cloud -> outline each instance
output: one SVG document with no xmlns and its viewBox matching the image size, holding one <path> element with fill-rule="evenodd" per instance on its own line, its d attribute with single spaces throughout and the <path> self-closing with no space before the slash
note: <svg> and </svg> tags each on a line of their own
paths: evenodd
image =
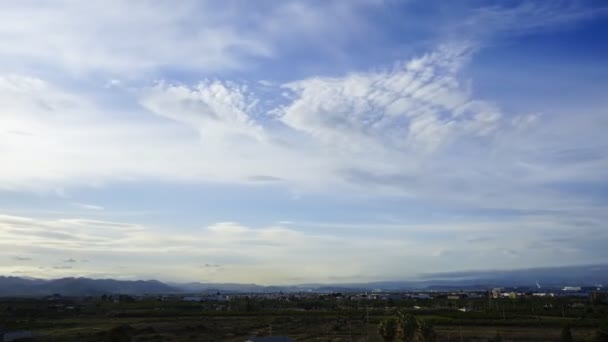
<svg viewBox="0 0 608 342">
<path fill-rule="evenodd" d="M 29 261 L 33 260 L 29 257 L 17 256 L 13 258 L 13 260 L 18 261 Z"/>
<path fill-rule="evenodd" d="M 293 129 L 305 132 L 342 148 L 356 149 L 362 145 L 387 145 L 396 149 L 415 151 L 433 151 L 457 134 L 489 135 L 500 118 L 500 112 L 495 105 L 471 98 L 470 91 L 460 83 L 456 75 L 470 57 L 471 49 L 467 44 L 441 47 L 436 51 L 411 60 L 390 71 L 355 73 L 339 78 L 313 78 L 287 84 L 286 88 L 294 92 L 294 101 L 280 110 L 281 121 Z"/>
<path fill-rule="evenodd" d="M 29 268 L 17 268 L 34 276 L 118 276 L 127 272 L 139 278 L 154 278 L 189 281 L 284 283 L 289 279 L 297 279 L 301 282 L 331 281 L 332 277 L 349 277 L 358 281 L 413 278 L 421 269 L 448 271 L 456 268 L 479 269 L 503 269 L 516 268 L 523 262 L 532 266 L 560 265 L 567 258 L 568 264 L 597 262 L 606 257 L 602 242 L 608 239 L 601 220 L 584 228 L 575 228 L 566 217 L 587 217 L 589 213 L 542 214 L 526 217 L 454 220 L 450 219 L 432 223 L 403 223 L 387 225 L 376 223 L 361 223 L 356 228 L 350 223 L 321 224 L 316 230 L 308 223 L 292 223 L 287 227 L 280 225 L 253 227 L 234 222 L 221 222 L 193 231 L 174 226 L 169 230 L 147 225 L 77 219 L 50 219 L 0 215 L 0 246 L 3 253 L 24 252 L 38 256 Z M 71 265 L 78 260 L 95 258 L 96 263 L 79 263 L 79 269 L 47 263 L 59 257 Z M 0 262 L 0 274 L 17 270 L 14 262 Z M 115 270 L 116 263 L 123 265 L 125 269 Z M 70 235 L 69 239 L 51 233 Z M 204 264 L 200 260 L 214 260 Z"/>
<path fill-rule="evenodd" d="M 71 266 L 53 266 L 53 269 L 58 270 L 69 270 L 74 268 Z"/>
<path fill-rule="evenodd" d="M 321 171 L 328 182 L 337 178 L 347 182 L 349 178 L 339 175 L 345 170 L 360 170 L 365 173 L 409 172 L 391 166 L 405 155 L 424 155 L 435 151 L 451 140 L 469 136 L 486 137 L 497 128 L 501 115 L 494 104 L 471 98 L 470 92 L 458 79 L 458 72 L 469 59 L 473 48 L 466 44 L 442 47 L 436 51 L 403 63 L 393 70 L 351 74 L 337 78 L 312 78 L 286 84 L 280 87 L 290 91 L 288 103 L 274 108 L 260 108 L 260 100 L 249 87 L 228 82 L 204 81 L 193 87 L 161 84 L 144 92 L 140 101 L 144 107 L 156 114 L 184 124 L 197 130 L 204 144 L 212 147 L 206 157 L 213 159 L 213 150 L 231 150 L 231 155 L 226 155 L 218 162 L 230 165 L 232 155 L 239 158 L 239 163 L 264 176 L 264 180 L 281 179 L 290 182 L 318 183 L 319 179 L 304 179 L 312 175 L 311 167 L 317 175 Z M 248 175 L 245 179 L 259 181 L 259 175 Z M 285 160 L 277 164 L 272 160 Z"/>
<path fill-rule="evenodd" d="M 199 183 L 204 182 L 264 186 L 278 184 L 298 193 L 325 192 L 330 187 L 341 193 L 363 193 L 367 196 L 398 196 L 484 207 L 535 210 L 563 208 L 582 204 L 590 199 L 554 196 L 564 182 L 601 182 L 608 158 L 597 142 L 604 141 L 601 112 L 591 110 L 574 117 L 568 113 L 546 115 L 504 112 L 497 103 L 476 97 L 471 82 L 462 73 L 480 46 L 471 42 L 448 44 L 388 68 L 329 77 L 312 77 L 260 90 L 254 84 L 224 80 L 206 80 L 190 85 L 161 81 L 151 86 L 129 91 L 125 95 L 134 96 L 143 108 L 126 119 L 123 113 L 85 96 L 76 94 L 37 78 L 13 75 L 0 77 L 0 99 L 7 111 L 0 121 L 4 130 L 0 135 L 6 165 L 0 172 L 1 186 L 6 189 L 44 191 L 82 185 L 93 186 L 119 182 L 161 181 Z M 570 128 L 586 134 L 562 135 Z M 576 155 L 589 157 L 572 158 L 572 146 L 577 146 Z M 25 136 L 8 133 L 14 131 L 29 132 Z M 94 209 L 89 203 L 82 208 Z"/>
<path fill-rule="evenodd" d="M 242 56 L 272 56 L 272 49 L 268 42 L 258 39 L 254 33 L 216 22 L 222 18 L 215 15 L 208 3 L 184 2 L 176 6 L 167 2 L 144 6 L 132 3 L 117 1 L 99 6 L 92 4 L 80 4 L 69 1 L 64 1 L 52 5 L 36 6 L 25 4 L 3 5 L 0 30 L 1 49 L 8 52 L 12 60 L 20 58 L 32 64 L 49 63 L 67 70 L 79 72 L 104 71 L 115 73 L 125 72 L 134 75 L 133 71 L 159 68 L 164 65 L 177 65 L 197 69 L 231 68 L 240 67 Z M 20 18 L 30 18 L 24 25 Z M 129 20 L 125 19 L 124 13 L 130 13 Z M 197 22 L 205 24 L 196 26 Z"/>
<path fill-rule="evenodd" d="M 51 218 L 0 215 L 0 252 L 6 260 L 25 252 L 49 274 L 116 274 L 112 266 L 119 263 L 143 276 L 155 276 L 151 263 L 170 276 L 203 276 L 200 265 L 209 259 L 226 266 L 214 279 L 235 280 L 252 273 L 261 281 L 299 278 L 292 266 L 316 279 L 350 279 L 359 274 L 382 277 L 407 271 L 398 265 L 403 259 L 419 265 L 443 267 L 456 261 L 482 266 L 500 254 L 499 266 L 510 266 L 523 260 L 543 264 L 566 257 L 583 262 L 596 260 L 607 237 L 603 231 L 608 162 L 605 107 L 599 99 L 563 108 L 535 93 L 520 98 L 541 97 L 543 110 L 520 111 L 508 101 L 476 86 L 474 63 L 480 51 L 500 38 L 561 29 L 607 13 L 605 8 L 592 8 L 576 2 L 540 4 L 526 2 L 473 9 L 463 4 L 429 5 L 429 13 L 449 13 L 447 20 L 407 20 L 426 11 L 412 11 L 418 4 L 358 0 L 349 2 L 261 1 L 252 4 L 228 1 L 229 12 L 210 1 L 159 2 L 147 5 L 115 0 L 102 5 L 61 1 L 39 6 L 21 2 L 0 5 L 0 155 L 0 195 L 21 193 L 67 197 L 70 191 L 92 191 L 110 185 L 225 185 L 286 191 L 294 194 L 286 207 L 307 206 L 306 197 L 370 200 L 369 216 L 381 216 L 397 200 L 431 216 L 438 210 L 441 223 L 396 224 L 315 222 L 286 222 L 258 227 L 240 222 L 220 222 L 195 230 L 111 221 L 112 213 L 97 204 L 70 202 L 83 215 L 108 218 L 99 220 L 65 217 L 56 211 Z M 48 264 L 47 260 L 95 260 L 87 269 L 67 270 Z M 525 80 L 548 82 L 536 73 Z M 500 87 L 507 88 L 501 73 L 497 70 Z M 8 263 L 1 270 L 17 271 Z M 589 233 L 578 237 L 575 228 Z M 414 55 L 409 45 L 421 48 Z M 459 215 L 476 218 L 460 221 Z"/>
<path fill-rule="evenodd" d="M 351 61 L 347 52 L 350 47 L 363 47 L 360 42 L 387 42 L 382 24 L 396 20 L 390 12 L 401 13 L 400 21 L 419 22 L 417 4 L 389 2 L 374 0 L 308 2 L 295 0 L 281 1 L 260 1 L 254 5 L 237 1 L 222 2 L 188 0 L 178 3 L 163 1 L 145 5 L 126 1 L 111 1 L 102 5 L 64 0 L 42 5 L 23 2 L 1 5 L 0 13 L 0 49 L 4 52 L 0 60 L 4 70 L 51 70 L 61 73 L 93 75 L 105 74 L 108 80 L 149 78 L 159 74 L 186 71 L 208 73 L 230 70 L 256 69 L 263 61 L 267 64 L 302 54 L 310 56 L 310 50 L 326 60 Z M 460 37 L 494 34 L 498 32 L 527 32 L 534 30 L 563 27 L 582 20 L 607 14 L 606 8 L 591 8 L 574 1 L 552 3 L 535 3 L 525 2 L 514 5 L 488 6 L 464 10 L 459 6 L 430 3 L 423 8 L 445 20 L 441 24 L 454 35 Z M 414 31 L 437 31 L 437 23 L 430 17 L 427 23 L 407 26 Z M 445 11 L 452 13 L 455 17 L 444 18 Z M 106 82 L 106 86 L 115 86 L 116 82 Z"/>
<path fill-rule="evenodd" d="M 79 208 L 89 210 L 93 210 L 97 211 L 104 210 L 104 207 L 97 205 L 82 203 L 73 203 L 71 204 Z"/>
<path fill-rule="evenodd" d="M 259 175 L 253 175 L 255 176 L 250 176 L 248 179 L 255 182 L 279 182 L 283 181 L 283 179 L 278 177 L 273 176 Z"/>
<path fill-rule="evenodd" d="M 540 32 L 552 30 L 562 30 L 588 19 L 602 17 L 608 15 L 608 7 L 604 6 L 595 7 L 589 6 L 583 1 L 561 1 L 557 2 L 536 3 L 532 2 L 522 2 L 515 5 L 506 5 L 486 6 L 474 9 L 471 16 L 459 23 L 459 32 L 474 32 L 483 36 L 501 34 L 519 35 L 534 32 Z"/>
<path fill-rule="evenodd" d="M 263 1 L 255 5 L 231 1 L 221 4 L 211 1 L 187 1 L 176 4 L 167 0 L 145 5 L 122 1 L 112 1 L 101 5 L 68 1 L 59 1 L 52 4 L 36 5 L 25 3 L 3 4 L 0 10 L 0 49 L 5 52 L 0 60 L 5 67 L 17 68 L 25 64 L 45 68 L 53 68 L 78 74 L 105 73 L 130 79 L 141 77 L 148 72 L 154 73 L 167 69 L 187 70 L 209 72 L 249 68 L 259 59 L 271 59 L 296 42 L 309 48 L 326 49 L 345 44 L 349 39 L 348 33 L 334 28 L 357 22 L 366 8 L 381 5 L 379 1 L 353 1 L 347 4 L 331 1 L 318 6 L 302 1 L 284 1 L 280 3 Z M 325 47 L 315 38 L 324 33 L 329 43 Z"/>
<path fill-rule="evenodd" d="M 186 86 L 160 84 L 147 90 L 141 98 L 140 103 L 151 112 L 188 125 L 198 129 L 203 139 L 210 141 L 220 138 L 225 139 L 230 137 L 257 140 L 261 139 L 260 128 L 252 118 L 255 107 L 258 100 L 248 91 L 247 87 L 229 82 L 211 81 L 206 80 L 199 83 L 194 90 Z"/>
</svg>

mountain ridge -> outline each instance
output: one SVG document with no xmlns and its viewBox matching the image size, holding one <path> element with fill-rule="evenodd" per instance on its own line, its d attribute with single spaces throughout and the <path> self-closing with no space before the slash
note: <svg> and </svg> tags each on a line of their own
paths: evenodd
<svg viewBox="0 0 608 342">
<path fill-rule="evenodd" d="M 608 264 L 595 264 L 574 266 L 533 268 L 512 270 L 492 270 L 447 272 L 421 275 L 418 279 L 399 281 L 378 281 L 355 283 L 312 283 L 286 286 L 231 283 L 210 283 L 194 282 L 186 283 L 164 282 L 156 280 L 133 280 L 95 279 L 83 277 L 70 277 L 54 279 L 44 279 L 9 276 L 0 276 L 0 296 L 6 297 L 15 296 L 42 296 L 56 294 L 71 296 L 90 296 L 106 294 L 125 294 L 129 295 L 160 294 L 210 293 L 218 291 L 228 293 L 299 292 L 313 291 L 318 292 L 344 292 L 381 290 L 388 291 L 423 290 L 464 290 L 482 290 L 494 287 L 542 287 L 555 289 L 565 286 L 600 286 L 608 282 Z"/>
</svg>

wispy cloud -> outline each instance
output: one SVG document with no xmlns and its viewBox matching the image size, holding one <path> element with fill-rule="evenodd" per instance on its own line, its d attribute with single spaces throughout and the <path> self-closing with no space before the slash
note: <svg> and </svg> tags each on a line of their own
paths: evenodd
<svg viewBox="0 0 608 342">
<path fill-rule="evenodd" d="M 319 7 L 304 1 L 261 2 L 255 6 L 239 2 L 229 4 L 231 11 L 223 10 L 218 3 L 211 1 L 187 1 L 177 4 L 167 1 L 143 4 L 120 1 L 98 5 L 61 1 L 40 6 L 26 3 L 3 4 L 0 13 L 0 49 L 5 52 L 1 60 L 4 66 L 17 67 L 15 61 L 26 62 L 31 65 L 50 66 L 74 73 L 86 73 L 103 72 L 135 78 L 141 77 L 143 72 L 154 72 L 167 66 L 178 67 L 183 70 L 213 71 L 248 68 L 258 58 L 272 58 L 281 52 L 281 48 L 295 40 L 322 49 L 316 37 L 321 34 L 332 41 L 325 48 L 334 47 L 343 43 L 348 36 L 346 32 L 333 30 L 338 25 L 356 22 L 365 6 L 381 6 L 379 1 L 351 1 L 348 5 L 333 1 Z M 127 21 L 124 13 L 130 13 Z"/>
<path fill-rule="evenodd" d="M 354 73 L 338 77 L 313 77 L 275 87 L 272 96 L 283 98 L 282 105 L 266 107 L 254 87 L 229 81 L 205 81 L 193 86 L 162 83 L 138 90 L 139 101 L 147 110 L 170 121 L 159 123 L 118 120 L 103 114 L 104 109 L 90 99 L 67 92 L 39 79 L 14 76 L 0 78 L 1 100 L 12 113 L 1 118 L 2 126 L 10 130 L 28 129 L 34 136 L 0 135 L 7 167 L 0 171 L 3 188 L 55 188 L 72 184 L 94 186 L 110 182 L 150 179 L 176 181 L 257 184 L 279 183 L 296 191 L 324 191 L 329 185 L 347 192 L 362 186 L 367 194 L 386 193 L 444 201 L 470 201 L 472 205 L 499 207 L 518 205 L 529 210 L 565 206 L 545 184 L 572 181 L 599 181 L 608 159 L 598 148 L 603 140 L 601 113 L 589 112 L 575 118 L 569 115 L 554 116 L 546 124 L 543 116 L 524 113 L 506 113 L 495 103 L 475 97 L 469 82 L 461 74 L 477 48 L 475 44 L 448 45 L 401 63 L 393 69 Z M 589 150 L 593 158 L 563 160 L 563 152 L 572 146 Z M 586 135 L 559 136 L 554 133 L 574 126 Z M 78 203 L 81 208 L 99 210 L 101 206 Z M 142 144 L 129 144 L 135 138 Z"/>
<path fill-rule="evenodd" d="M 564 30 L 581 22 L 586 19 L 608 16 L 608 6 L 592 7 L 585 5 L 585 1 L 556 1 L 554 2 L 524 2 L 508 5 L 504 4 L 493 6 L 487 6 L 474 9 L 471 16 L 458 25 L 467 32 L 482 35 L 495 34 L 515 34 L 519 35 L 533 32 L 557 30 Z"/>
<path fill-rule="evenodd" d="M 14 259 L 12 260 L 19 261 L 29 261 L 33 260 L 29 257 L 17 256 L 12 258 Z"/>
<path fill-rule="evenodd" d="M 203 276 L 219 280 L 240 280 L 244 274 L 257 274 L 259 281 L 301 278 L 306 273 L 313 279 L 351 279 L 356 275 L 397 277 L 422 266 L 448 268 L 457 260 L 472 267 L 483 267 L 498 254 L 501 268 L 526 260 L 540 265 L 566 258 L 591 263 L 604 254 L 601 243 L 608 241 L 604 231 L 608 158 L 605 101 L 599 94 L 607 82 L 603 68 L 581 83 L 570 83 L 578 68 L 554 76 L 564 78 L 564 103 L 572 96 L 567 89 L 592 89 L 569 107 L 547 97 L 542 86 L 526 94 L 503 81 L 509 76 L 489 62 L 495 75 L 491 89 L 479 89 L 477 62 L 501 57 L 484 55 L 500 40 L 560 31 L 607 14 L 607 8 L 574 1 L 547 3 L 518 2 L 471 8 L 471 4 L 390 2 L 372 0 L 307 2 L 293 1 L 228 2 L 232 11 L 218 11 L 218 3 L 209 1 L 158 2 L 146 5 L 117 0 L 103 5 L 63 1 L 37 6 L 28 3 L 0 4 L 0 153 L 0 192 L 21 216 L 0 215 L 1 270 L 61 274 L 116 274 L 113 263 L 140 275 Z M 207 210 L 217 212 L 198 230 L 200 217 L 181 203 L 200 199 L 176 195 L 178 187 L 206 186 L 222 196 L 231 191 L 256 192 L 255 200 Z M 122 222 L 110 208 L 131 207 L 139 208 L 141 223 Z M 328 197 L 339 202 L 359 200 L 368 204 L 348 212 L 323 207 Z M 397 203 L 415 207 L 413 217 L 384 220 Z M 139 187 L 145 202 L 116 196 L 117 188 Z M 259 201 L 275 191 L 293 195 L 283 203 Z M 174 227 L 155 222 L 159 213 L 180 215 Z M 148 189 L 165 186 L 169 196 L 147 200 Z M 547 84 L 546 75 L 525 75 L 526 83 Z M 72 270 L 48 263 L 48 259 L 79 265 Z M 51 197 L 73 208 L 68 212 L 59 212 Z M 270 218 L 256 212 L 261 207 L 280 213 Z M 411 270 L 398 266 L 405 259 L 412 261 Z M 369 224 L 353 217 L 365 213 Z M 415 12 L 417 6 L 430 6 L 427 11 Z M 291 264 L 305 265 L 296 273 Z M 543 103 L 534 108 L 525 101 Z M 270 225 L 284 217 L 294 219 Z"/>
<path fill-rule="evenodd" d="M 442 271 L 453 269 L 455 260 L 469 269 L 488 268 L 487 259 L 493 259 L 492 268 L 501 269 L 515 268 L 523 262 L 529 265 L 559 265 L 566 257 L 569 263 L 591 263 L 604 254 L 603 245 L 597 243 L 608 238 L 600 223 L 575 231 L 571 223 L 557 215 L 538 215 L 533 217 L 489 220 L 448 220 L 430 224 L 394 224 L 387 226 L 371 223 L 362 228 L 367 234 L 326 224 L 322 232 L 308 228 L 304 225 L 251 227 L 233 222 L 216 223 L 196 231 L 184 231 L 175 227 L 172 232 L 163 233 L 154 227 L 112 222 L 94 222 L 76 219 L 63 219 L 55 220 L 8 216 L 0 216 L 0 244 L 5 254 L 24 250 L 40 256 L 28 270 L 32 276 L 45 276 L 111 274 L 116 271 L 114 265 L 119 261 L 129 273 L 139 277 L 157 277 L 190 281 L 204 279 L 210 281 L 240 281 L 266 283 L 282 283 L 291 278 L 299 278 L 308 281 L 327 281 L 332 277 L 360 275 L 360 280 L 383 279 L 402 279 L 414 277 L 421 268 Z M 77 260 L 67 255 L 77 255 L 81 258 L 96 258 L 96 263 L 78 263 L 78 268 L 73 267 Z M 11 272 L 16 267 L 13 263 L 3 264 L 0 260 L 0 272 Z M 67 265 L 46 264 L 44 260 L 55 260 L 59 255 Z M 48 233 L 62 231 L 69 239 Z M 548 234 L 562 239 L 547 240 Z M 44 269 L 38 269 L 34 266 L 48 266 Z M 215 261 L 201 264 L 200 260 Z M 408 265 L 403 265 L 403 260 L 409 260 Z M 48 268 L 55 271 L 47 274 Z M 496 259 L 496 253 L 503 256 Z"/>
<path fill-rule="evenodd" d="M 82 209 L 91 210 L 95 210 L 97 211 L 104 210 L 104 207 L 97 205 L 82 203 L 72 203 L 72 205 Z"/>
<path fill-rule="evenodd" d="M 53 269 L 58 270 L 69 270 L 74 268 L 71 266 L 53 266 Z"/>
</svg>

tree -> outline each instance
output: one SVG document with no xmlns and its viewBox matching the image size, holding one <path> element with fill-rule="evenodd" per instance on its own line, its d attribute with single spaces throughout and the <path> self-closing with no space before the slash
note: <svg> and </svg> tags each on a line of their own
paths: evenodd
<svg viewBox="0 0 608 342">
<path fill-rule="evenodd" d="M 397 333 L 397 320 L 394 318 L 389 318 L 380 322 L 379 326 L 378 327 L 378 332 L 385 342 L 393 342 Z"/>
<path fill-rule="evenodd" d="M 599 342 L 608 342 L 608 321 L 604 321 L 600 326 L 597 332 L 596 333 L 596 341 Z"/>
<path fill-rule="evenodd" d="M 416 340 L 418 332 L 418 321 L 413 315 L 399 311 L 397 314 L 398 334 L 399 341 L 404 342 L 412 342 Z"/>
<path fill-rule="evenodd" d="M 419 338 L 421 341 L 430 342 L 434 342 L 436 339 L 436 334 L 433 327 L 429 324 L 422 320 L 418 320 L 418 332 Z"/>
<path fill-rule="evenodd" d="M 572 342 L 573 340 L 572 334 L 569 326 L 567 325 L 562 329 L 560 337 L 560 342 Z"/>
<path fill-rule="evenodd" d="M 410 314 L 399 311 L 396 316 L 395 320 L 396 328 L 396 336 L 398 337 L 398 341 L 403 342 L 412 342 L 416 341 L 421 342 L 434 342 L 436 339 L 436 334 L 432 326 L 424 321 L 416 318 L 416 317 Z"/>
</svg>

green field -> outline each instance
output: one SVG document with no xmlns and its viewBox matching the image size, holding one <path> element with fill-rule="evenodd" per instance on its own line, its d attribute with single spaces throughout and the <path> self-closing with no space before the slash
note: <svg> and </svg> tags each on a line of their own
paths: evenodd
<svg viewBox="0 0 608 342">
<path fill-rule="evenodd" d="M 410 313 L 434 326 L 438 341 L 491 341 L 499 334 L 503 340 L 526 341 L 558 341 L 562 328 L 569 324 L 575 341 L 592 341 L 607 316 L 608 307 L 574 300 L 554 299 L 532 300 L 499 300 L 492 304 L 482 300 L 445 301 L 439 300 L 368 301 L 364 303 L 340 300 L 328 296 L 320 298 L 288 301 L 239 298 L 226 303 L 201 303 L 185 302 L 176 298 L 165 300 L 153 298 L 123 300 L 119 302 L 98 298 L 75 299 L 63 298 L 28 299 L 0 299 L 1 324 L 9 330 L 21 329 L 34 332 L 38 336 L 33 340 L 48 341 L 243 341 L 252 336 L 285 335 L 299 341 L 382 341 L 377 331 L 378 323 L 399 310 Z M 470 312 L 461 312 L 455 309 L 460 306 L 472 308 Z"/>
</svg>

